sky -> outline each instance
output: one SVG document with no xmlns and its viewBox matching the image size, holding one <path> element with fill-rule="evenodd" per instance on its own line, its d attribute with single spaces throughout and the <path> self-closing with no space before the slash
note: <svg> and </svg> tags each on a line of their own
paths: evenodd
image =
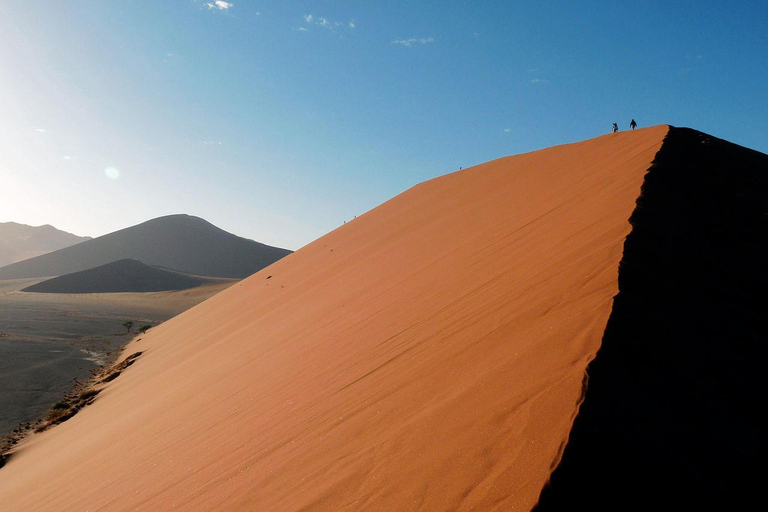
<svg viewBox="0 0 768 512">
<path fill-rule="evenodd" d="M 420 182 L 494 159 L 592 138 L 609 132 L 613 121 L 624 131 L 633 117 L 640 127 L 662 124 L 689 127 L 767 153 L 768 1 L 456 1 L 124 0 L 41 0 L 30 2 L 7 0 L 0 11 L 0 221 L 52 226 L 72 233 L 96 237 L 164 215 L 183 213 L 198 216 L 229 232 L 267 244 L 296 250 Z"/>
</svg>

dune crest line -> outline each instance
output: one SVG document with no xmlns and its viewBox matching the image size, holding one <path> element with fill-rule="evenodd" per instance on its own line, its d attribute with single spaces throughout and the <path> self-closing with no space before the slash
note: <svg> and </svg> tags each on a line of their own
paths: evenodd
<svg viewBox="0 0 768 512">
<path fill-rule="evenodd" d="M 624 510 L 746 509 L 763 495 L 759 468 L 762 462 L 762 436 L 763 367 L 766 356 L 761 303 L 768 281 L 764 268 L 768 255 L 765 242 L 765 216 L 768 193 L 768 156 L 691 129 L 671 127 L 648 173 L 630 221 L 633 227 L 626 241 L 620 268 L 618 294 L 596 359 L 588 366 L 589 385 L 560 464 L 542 494 L 537 511 L 582 510 Z"/>
</svg>

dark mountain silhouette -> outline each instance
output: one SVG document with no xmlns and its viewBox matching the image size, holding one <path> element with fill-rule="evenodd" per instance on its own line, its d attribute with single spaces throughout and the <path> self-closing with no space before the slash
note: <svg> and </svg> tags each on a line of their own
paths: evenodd
<svg viewBox="0 0 768 512">
<path fill-rule="evenodd" d="M 626 240 L 619 275 L 619 288 L 598 354 L 588 367 L 585 395 L 561 461 L 541 495 L 538 512 L 573 510 L 746 510 L 763 498 L 762 466 L 765 443 L 762 407 L 765 402 L 764 366 L 766 361 L 765 308 L 760 306 L 768 286 L 766 230 L 768 203 L 768 156 L 690 129 L 671 128 L 646 178 L 630 222 L 634 228 Z"/>
<path fill-rule="evenodd" d="M 26 292 L 49 293 L 102 293 L 125 292 L 151 292 L 187 289 L 219 281 L 219 279 L 193 275 L 148 265 L 134 259 L 124 259 L 90 269 L 61 276 L 35 284 L 22 290 Z"/>
<path fill-rule="evenodd" d="M 136 259 L 147 264 L 202 276 L 232 278 L 244 278 L 291 253 L 291 251 L 266 245 L 231 234 L 198 217 L 180 214 L 161 217 L 90 240 L 74 246 L 0 268 L 0 279 L 8 279 L 32 277 L 59 276 L 92 268 L 123 259 Z"/>
<path fill-rule="evenodd" d="M 83 237 L 59 230 L 50 225 L 36 226 L 31 226 L 14 222 L 0 223 L 0 267 L 80 243 L 91 239 L 91 237 Z"/>
</svg>

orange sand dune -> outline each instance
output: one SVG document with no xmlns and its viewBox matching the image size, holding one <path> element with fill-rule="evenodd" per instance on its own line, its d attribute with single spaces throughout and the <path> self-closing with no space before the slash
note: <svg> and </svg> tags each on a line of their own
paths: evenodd
<svg viewBox="0 0 768 512">
<path fill-rule="evenodd" d="M 669 127 L 658 126 L 505 158 L 420 184 L 152 331 L 128 347 L 126 355 L 143 350 L 136 363 L 106 387 L 95 403 L 67 422 L 28 441 L 0 472 L 0 502 L 6 511 L 129 510 L 238 510 L 261 511 L 332 510 L 531 510 L 558 459 L 575 414 L 585 367 L 598 349 L 617 289 L 618 264 L 642 181 Z"/>
</svg>

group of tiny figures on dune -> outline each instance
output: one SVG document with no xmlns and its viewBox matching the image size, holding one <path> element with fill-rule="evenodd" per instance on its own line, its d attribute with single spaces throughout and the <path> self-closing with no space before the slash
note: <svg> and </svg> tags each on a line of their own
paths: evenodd
<svg viewBox="0 0 768 512">
<path fill-rule="evenodd" d="M 632 119 L 629 126 L 633 131 L 637 126 L 637 122 L 633 119 Z M 612 125 L 612 132 L 615 133 L 619 131 L 618 125 L 615 121 Z"/>
</svg>

